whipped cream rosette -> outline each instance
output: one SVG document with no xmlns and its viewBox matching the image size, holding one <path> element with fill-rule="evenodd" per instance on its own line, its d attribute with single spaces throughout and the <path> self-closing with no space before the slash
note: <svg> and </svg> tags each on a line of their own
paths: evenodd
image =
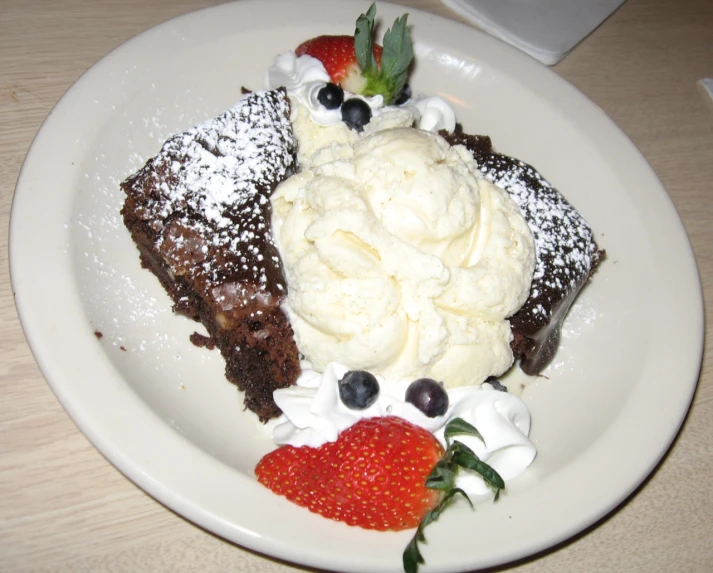
<svg viewBox="0 0 713 573">
<path fill-rule="evenodd" d="M 489 384 L 450 389 L 449 394 L 449 407 L 444 415 L 431 418 L 403 398 L 410 382 L 390 383 L 378 376 L 381 391 L 375 403 L 363 410 L 349 409 L 339 397 L 338 382 L 347 373 L 347 367 L 331 362 L 322 373 L 315 371 L 309 363 L 302 363 L 303 372 L 295 386 L 274 392 L 276 402 L 284 414 L 273 429 L 273 437 L 278 445 L 318 447 L 327 442 L 335 441 L 340 433 L 364 418 L 395 415 L 434 433 L 441 443 L 446 446 L 443 432 L 447 422 L 459 417 L 478 429 L 483 439 L 465 435 L 458 439 L 473 450 L 482 461 L 486 462 L 507 481 L 521 474 L 532 463 L 537 451 L 528 438 L 530 427 L 530 415 L 526 406 L 518 397 L 495 389 Z M 460 472 L 456 484 L 472 498 L 492 495 L 492 491 L 477 474 Z"/>
</svg>

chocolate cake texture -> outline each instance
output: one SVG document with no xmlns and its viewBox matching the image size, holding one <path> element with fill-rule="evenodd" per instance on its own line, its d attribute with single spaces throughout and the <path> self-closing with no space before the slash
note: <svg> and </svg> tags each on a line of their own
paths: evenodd
<svg viewBox="0 0 713 573">
<path fill-rule="evenodd" d="M 513 334 L 512 349 L 523 371 L 531 375 L 539 374 L 552 360 L 559 346 L 562 324 L 572 304 L 606 254 L 599 249 L 590 227 L 582 215 L 536 170 L 525 162 L 493 151 L 491 139 L 487 136 L 465 134 L 460 124 L 452 134 L 441 133 L 451 145 L 463 144 L 472 154 L 485 178 L 506 191 L 519 207 L 533 235 L 536 253 L 536 265 L 528 299 L 518 312 L 509 319 Z"/>
<path fill-rule="evenodd" d="M 300 373 L 298 353 L 290 324 L 280 305 L 287 293 L 280 258 L 270 230 L 271 208 L 269 198 L 276 186 L 294 172 L 297 143 L 290 121 L 290 104 L 284 89 L 251 93 L 220 115 L 170 138 L 157 155 L 120 185 L 127 196 L 121 213 L 140 254 L 142 265 L 154 273 L 173 300 L 175 311 L 203 322 L 211 340 L 194 334 L 193 340 L 204 346 L 217 346 L 225 359 L 227 378 L 245 392 L 245 405 L 264 421 L 281 414 L 272 397 L 273 390 L 292 385 Z"/>
</svg>

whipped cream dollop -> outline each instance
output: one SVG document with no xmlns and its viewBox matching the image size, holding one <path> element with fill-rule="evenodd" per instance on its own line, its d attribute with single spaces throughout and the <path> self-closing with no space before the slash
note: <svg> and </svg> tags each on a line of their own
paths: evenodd
<svg viewBox="0 0 713 573">
<path fill-rule="evenodd" d="M 331 141 L 311 155 L 310 166 L 279 185 L 271 198 L 273 209 L 272 226 L 290 289 L 284 307 L 293 328 L 298 348 L 319 372 L 334 360 L 354 370 L 367 370 L 392 381 L 428 377 L 444 382 L 447 387 L 478 384 L 491 375 L 500 375 L 512 365 L 511 332 L 507 318 L 519 309 L 528 296 L 534 265 L 534 247 L 531 233 L 517 206 L 505 192 L 481 178 L 476 163 L 464 147 L 450 145 L 437 134 L 404 127 L 388 127 L 346 143 Z"/>
<path fill-rule="evenodd" d="M 340 109 L 329 110 L 320 103 L 317 97 L 319 90 L 331 80 L 321 61 L 308 55 L 297 56 L 292 50 L 277 56 L 266 73 L 265 82 L 266 89 L 274 89 L 278 87 L 285 87 L 291 99 L 308 110 L 311 120 L 320 126 L 331 126 L 342 122 Z M 365 101 L 372 110 L 373 118 L 398 108 L 407 109 L 411 115 L 411 125 L 423 130 L 434 131 L 444 129 L 450 132 L 454 131 L 456 120 L 454 111 L 444 99 L 434 96 L 417 98 L 413 97 L 402 106 L 386 106 L 382 95 L 366 97 L 345 92 L 345 98 L 357 97 Z"/>
<path fill-rule="evenodd" d="M 450 403 L 447 412 L 442 416 L 430 418 L 404 399 L 409 382 L 389 383 L 379 376 L 380 392 L 377 401 L 365 410 L 351 410 L 344 405 L 339 396 L 338 382 L 347 371 L 347 367 L 331 362 L 322 374 L 312 369 L 310 363 L 303 363 L 303 371 L 295 386 L 274 391 L 274 399 L 284 413 L 273 430 L 273 437 L 277 444 L 285 445 L 318 447 L 326 442 L 335 441 L 340 433 L 361 419 L 379 416 L 398 416 L 433 433 L 445 447 L 443 432 L 446 424 L 454 418 L 461 418 L 476 427 L 484 439 L 473 436 L 458 436 L 457 439 L 472 449 L 480 459 L 492 466 L 506 482 L 525 471 L 535 458 L 536 450 L 528 437 L 530 429 L 530 414 L 522 400 L 505 392 L 495 390 L 490 384 L 452 389 L 448 391 Z M 477 474 L 464 471 L 459 473 L 457 485 L 473 496 L 490 495 L 491 491 Z"/>
</svg>

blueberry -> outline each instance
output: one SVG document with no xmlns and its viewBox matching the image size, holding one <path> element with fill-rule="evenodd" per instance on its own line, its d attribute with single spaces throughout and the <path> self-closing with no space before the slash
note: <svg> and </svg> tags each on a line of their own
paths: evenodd
<svg viewBox="0 0 713 573">
<path fill-rule="evenodd" d="M 353 129 L 359 132 L 362 131 L 364 126 L 369 123 L 372 115 L 371 109 L 365 101 L 359 98 L 350 98 L 343 103 L 341 108 L 342 120 L 350 129 Z"/>
<path fill-rule="evenodd" d="M 426 377 L 415 381 L 410 384 L 406 392 L 405 400 L 413 405 L 420 410 L 427 416 L 432 418 L 445 414 L 448 408 L 449 402 L 448 395 L 442 384 Z"/>
<path fill-rule="evenodd" d="M 340 85 L 332 83 L 328 83 L 318 91 L 317 96 L 318 101 L 327 109 L 331 110 L 339 108 L 342 104 L 344 100 L 344 92 Z"/>
<path fill-rule="evenodd" d="M 411 98 L 412 94 L 409 84 L 405 84 L 402 89 L 399 93 L 393 104 L 398 106 L 403 104 L 407 102 Z"/>
<path fill-rule="evenodd" d="M 379 394 L 379 384 L 374 375 L 366 371 L 348 371 L 338 382 L 339 394 L 342 401 L 347 408 L 355 410 L 362 410 L 367 408 L 375 402 Z"/>
</svg>

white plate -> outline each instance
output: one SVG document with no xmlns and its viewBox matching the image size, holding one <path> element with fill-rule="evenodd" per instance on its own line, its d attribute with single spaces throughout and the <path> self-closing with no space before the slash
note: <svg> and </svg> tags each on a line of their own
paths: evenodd
<svg viewBox="0 0 713 573">
<path fill-rule="evenodd" d="M 169 301 L 152 274 L 140 268 L 137 252 L 119 218 L 122 195 L 117 184 L 159 149 L 165 137 L 223 110 L 238 99 L 240 85 L 258 89 L 272 57 L 319 33 L 352 33 L 355 18 L 368 4 L 313 0 L 306 2 L 248 0 L 196 12 L 149 30 L 108 55 L 77 82 L 54 108 L 31 147 L 19 180 L 12 211 L 10 253 L 16 302 L 32 351 L 61 403 L 97 448 L 140 487 L 171 508 L 210 531 L 252 549 L 309 566 L 352 571 L 400 571 L 402 550 L 413 532 L 376 534 L 325 520 L 272 494 L 255 481 L 252 467 L 271 446 L 270 434 L 243 408 L 237 390 L 224 379 L 219 355 L 188 343 L 196 324 L 171 314 Z M 555 74 L 509 46 L 464 26 L 410 9 L 418 59 L 411 85 L 450 98 L 467 130 L 491 135 L 497 148 L 532 163 L 587 216 L 609 256 L 567 320 L 562 347 L 547 375 L 524 392 L 534 420 L 532 436 L 540 452 L 534 465 L 497 504 L 482 504 L 472 513 L 463 503 L 453 508 L 428 530 L 425 571 L 453 571 L 494 565 L 530 555 L 579 532 L 617 506 L 655 467 L 681 426 L 695 387 L 701 358 L 703 318 L 701 292 L 692 252 L 680 221 L 661 184 L 633 145 L 597 107 Z M 378 16 L 389 25 L 403 9 L 381 3 Z"/>
</svg>

